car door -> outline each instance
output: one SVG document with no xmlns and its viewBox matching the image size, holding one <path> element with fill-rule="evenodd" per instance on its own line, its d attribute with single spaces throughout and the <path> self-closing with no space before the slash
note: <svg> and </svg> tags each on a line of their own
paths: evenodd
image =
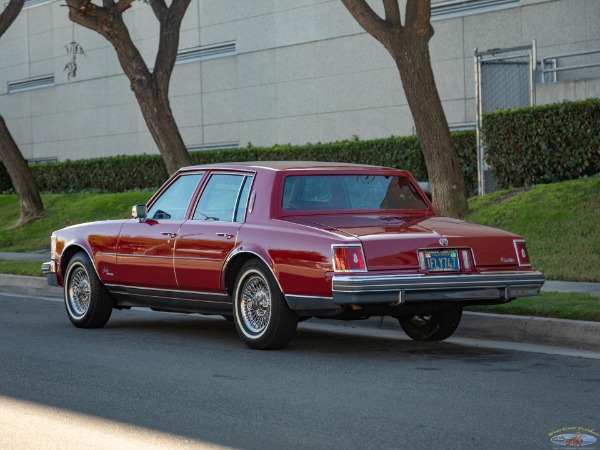
<svg viewBox="0 0 600 450">
<path fill-rule="evenodd" d="M 204 187 L 190 220 L 182 224 L 176 242 L 174 266 L 179 289 L 205 294 L 207 299 L 226 300 L 221 274 L 226 259 L 237 243 L 237 233 L 244 220 L 253 177 L 249 174 L 239 173 L 216 173 L 211 174 Z"/>
<path fill-rule="evenodd" d="M 120 283 L 125 285 L 146 288 L 173 289 L 177 288 L 173 264 L 173 252 L 175 240 L 182 224 L 186 218 L 191 200 L 204 173 L 184 173 L 172 181 L 162 192 L 157 199 L 150 204 L 146 220 L 141 221 L 133 219 L 125 223 L 121 231 L 117 253 L 117 276 Z"/>
</svg>

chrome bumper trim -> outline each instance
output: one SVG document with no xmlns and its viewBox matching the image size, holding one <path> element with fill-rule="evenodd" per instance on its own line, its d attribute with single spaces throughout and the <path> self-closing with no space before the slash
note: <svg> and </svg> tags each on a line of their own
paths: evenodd
<svg viewBox="0 0 600 450">
<path fill-rule="evenodd" d="M 51 274 L 56 273 L 56 260 L 52 260 L 48 262 L 44 262 L 42 265 L 42 273 L 45 274 Z"/>
<path fill-rule="evenodd" d="M 402 304 L 406 302 L 433 301 L 445 301 L 486 302 L 493 301 L 504 302 L 517 297 L 532 296 L 538 295 L 544 282 L 544 275 L 538 271 L 525 272 L 519 271 L 511 272 L 489 272 L 474 274 L 433 275 L 415 275 L 351 276 L 345 275 L 333 277 L 333 302 L 338 305 L 349 304 L 385 303 Z"/>
</svg>

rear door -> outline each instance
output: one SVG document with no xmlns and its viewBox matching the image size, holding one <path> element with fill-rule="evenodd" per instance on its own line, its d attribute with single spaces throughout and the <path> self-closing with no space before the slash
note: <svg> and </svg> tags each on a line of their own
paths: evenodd
<svg viewBox="0 0 600 450">
<path fill-rule="evenodd" d="M 213 172 L 206 183 L 190 219 L 181 225 L 176 242 L 174 265 L 179 289 L 207 294 L 207 298 L 217 293 L 216 299 L 226 300 L 221 274 L 226 259 L 237 244 L 237 233 L 245 218 L 249 195 L 254 175 L 246 173 Z"/>
</svg>

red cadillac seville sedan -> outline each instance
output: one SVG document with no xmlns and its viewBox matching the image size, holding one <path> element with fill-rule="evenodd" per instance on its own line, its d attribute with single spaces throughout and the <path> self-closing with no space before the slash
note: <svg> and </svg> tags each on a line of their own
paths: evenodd
<svg viewBox="0 0 600 450">
<path fill-rule="evenodd" d="M 251 348 L 270 349 L 284 347 L 292 337 L 299 321 L 312 317 L 355 321 L 373 316 L 394 316 L 406 334 L 415 340 L 438 341 L 450 337 L 459 325 L 464 305 L 506 303 L 518 297 L 538 295 L 544 282 L 543 274 L 532 268 L 524 238 L 493 228 L 439 216 L 412 176 L 406 171 L 373 166 L 310 162 L 260 162 L 183 167 L 160 188 L 146 205 L 133 206 L 132 219 L 95 222 L 69 227 L 52 233 L 52 259 L 42 266 L 50 285 L 63 286 L 67 316 L 76 327 L 93 328 L 105 326 L 114 308 L 147 307 L 160 311 L 214 314 L 232 318 L 240 336 Z"/>
</svg>

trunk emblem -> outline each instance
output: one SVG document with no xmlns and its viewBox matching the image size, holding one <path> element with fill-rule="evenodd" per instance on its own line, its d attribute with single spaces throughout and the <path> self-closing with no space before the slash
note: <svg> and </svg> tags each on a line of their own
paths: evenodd
<svg viewBox="0 0 600 450">
<path fill-rule="evenodd" d="M 441 238 L 439 241 L 440 244 L 445 247 L 448 246 L 448 240 L 445 238 Z"/>
</svg>

